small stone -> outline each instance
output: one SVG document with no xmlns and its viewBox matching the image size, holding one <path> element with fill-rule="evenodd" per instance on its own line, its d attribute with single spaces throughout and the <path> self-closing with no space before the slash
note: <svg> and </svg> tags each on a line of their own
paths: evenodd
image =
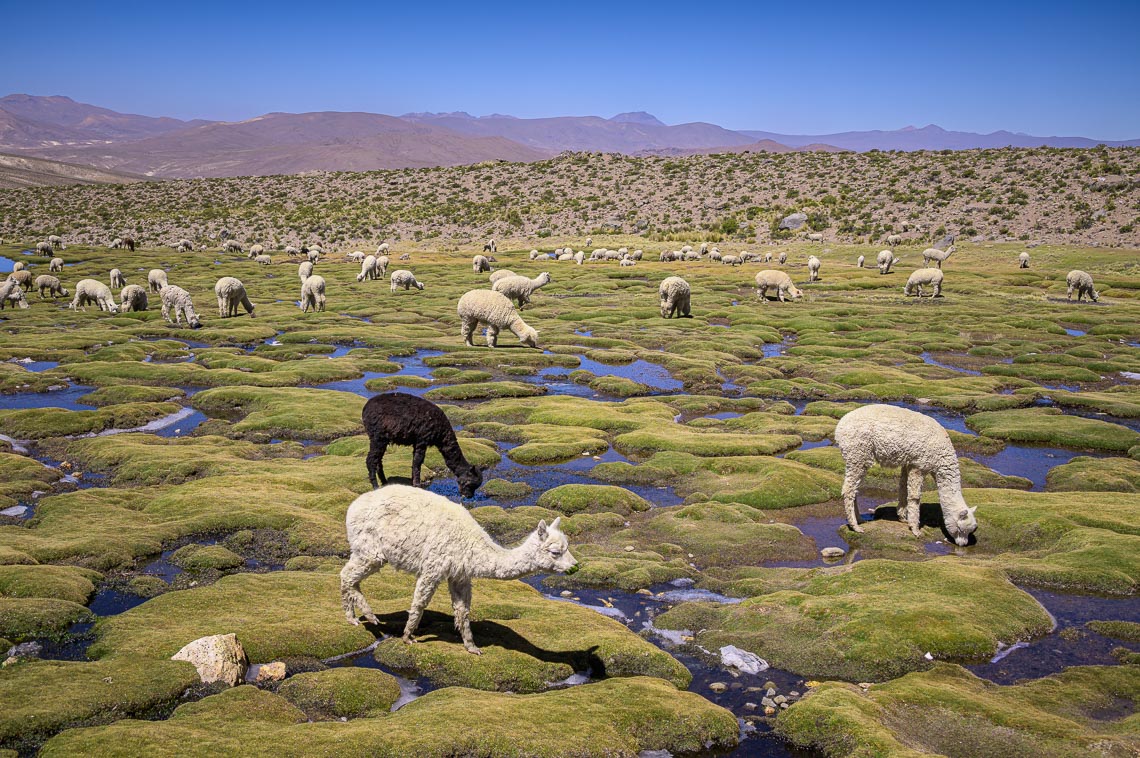
<svg viewBox="0 0 1140 758">
<path fill-rule="evenodd" d="M 788 700 L 786 696 L 782 695 L 777 695 L 774 699 L 773 697 L 774 702 L 779 705 L 785 704 Z"/>
<path fill-rule="evenodd" d="M 765 706 L 764 711 L 765 715 L 770 716 L 774 715 L 776 712 L 776 708 L 771 706 Z"/>
<path fill-rule="evenodd" d="M 281 681 L 286 677 L 286 663 L 278 661 L 258 666 L 256 674 L 253 680 L 256 683 L 263 683 Z"/>
<path fill-rule="evenodd" d="M 723 682 L 714 682 L 709 684 L 709 688 L 712 692 L 717 693 L 721 693 L 725 692 L 728 688 L 727 684 Z"/>
<path fill-rule="evenodd" d="M 761 700 L 762 705 L 773 708 L 776 707 L 776 703 L 769 697 L 766 697 Z"/>
<path fill-rule="evenodd" d="M 647 589 L 643 588 L 638 590 L 637 590 L 636 594 L 640 595 L 653 596 L 653 593 Z"/>
<path fill-rule="evenodd" d="M 8 657 L 25 658 L 38 658 L 42 650 L 42 645 L 34 641 L 30 641 L 12 646 L 7 652 Z"/>
<path fill-rule="evenodd" d="M 779 707 L 782 709 L 787 709 L 789 706 L 789 704 L 785 702 L 786 703 L 781 703 Z"/>
<path fill-rule="evenodd" d="M 573 593 L 569 590 L 563 590 L 560 594 L 561 597 L 566 598 L 572 597 Z"/>
<path fill-rule="evenodd" d="M 8 656 L 3 662 L 0 667 L 6 668 L 14 664 L 19 662 L 20 659 L 14 656 Z"/>
<path fill-rule="evenodd" d="M 825 559 L 836 559 L 844 556 L 845 552 L 842 548 L 829 546 L 820 550 L 821 556 Z"/>
<path fill-rule="evenodd" d="M 933 661 L 934 659 L 933 655 L 929 652 L 925 653 L 924 658 L 927 660 Z"/>
<path fill-rule="evenodd" d="M 633 552 L 635 549 L 635 547 L 631 545 L 627 545 L 624 549 L 625 552 Z"/>
<path fill-rule="evenodd" d="M 695 557 L 695 555 L 691 553 L 688 553 L 687 555 L 688 559 L 694 559 Z"/>
<path fill-rule="evenodd" d="M 811 680 L 806 682 L 805 681 L 805 686 L 809 689 L 816 688 L 820 686 L 820 681 Z"/>
<path fill-rule="evenodd" d="M 778 691 L 774 687 L 770 686 L 765 693 L 767 697 L 774 697 Z"/>
<path fill-rule="evenodd" d="M 857 685 L 861 688 L 865 690 L 871 688 L 872 684 L 866 682 L 862 682 Z"/>
<path fill-rule="evenodd" d="M 749 702 L 745 702 L 743 707 L 746 709 L 753 710 L 757 708 L 758 707 L 756 703 Z"/>
<path fill-rule="evenodd" d="M 789 692 L 789 697 L 796 698 L 800 697 L 801 692 L 797 691 L 794 690 Z"/>
<path fill-rule="evenodd" d="M 763 692 L 764 688 L 752 686 L 745 689 L 745 693 L 750 693 Z"/>
</svg>

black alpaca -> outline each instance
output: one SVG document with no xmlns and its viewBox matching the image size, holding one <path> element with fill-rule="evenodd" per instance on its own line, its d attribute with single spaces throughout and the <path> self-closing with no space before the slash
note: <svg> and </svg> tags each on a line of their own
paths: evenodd
<svg viewBox="0 0 1140 758">
<path fill-rule="evenodd" d="M 370 447 L 366 460 L 370 484 L 376 489 L 378 473 L 380 486 L 387 483 L 382 462 L 388 444 L 413 446 L 412 471 L 412 486 L 420 486 L 421 467 L 428 447 L 434 446 L 438 448 L 450 470 L 456 475 L 462 497 L 471 497 L 482 482 L 482 473 L 464 458 L 452 427 L 444 412 L 430 401 L 404 393 L 389 393 L 375 396 L 366 402 L 362 414 L 363 424 L 370 441 Z"/>
</svg>

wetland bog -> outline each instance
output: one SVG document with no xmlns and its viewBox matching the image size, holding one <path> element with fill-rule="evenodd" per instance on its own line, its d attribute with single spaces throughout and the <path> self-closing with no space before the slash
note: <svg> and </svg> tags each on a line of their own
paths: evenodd
<svg viewBox="0 0 1140 758">
<path fill-rule="evenodd" d="M 710 261 L 657 263 L 661 242 L 595 235 L 594 245 L 645 247 L 646 259 L 631 267 L 527 259 L 534 240 L 501 243 L 494 267 L 553 278 L 520 313 L 539 333 L 539 350 L 523 348 L 505 329 L 496 349 L 464 347 L 455 305 L 462 293 L 489 285 L 469 264 L 475 248 L 447 252 L 424 243 L 393 246 L 426 289 L 390 292 L 387 281 L 355 281 L 360 267 L 332 254 L 315 266 L 327 283 L 328 310 L 301 313 L 296 263 L 277 250 L 270 267 L 230 254 L 67 247 L 65 287 L 120 267 L 130 285 L 157 267 L 192 295 L 203 328 L 175 328 L 162 320 L 155 294 L 143 313 L 78 312 L 32 293 L 29 308 L 0 314 L 0 646 L 36 643 L 40 653 L 9 662 L 0 678 L 0 747 L 29 754 L 152 750 L 215 753 L 261 737 L 288 741 L 297 752 L 480 754 L 670 750 L 718 755 L 910 754 L 906 750 L 972 755 L 1136 750 L 1135 701 L 1140 695 L 1140 381 L 1140 251 L 1056 245 L 1034 248 L 1032 270 L 1017 269 L 1018 244 L 959 244 L 938 299 L 904 298 L 903 286 L 922 250 L 903 246 L 891 275 L 854 265 L 877 246 L 785 244 L 789 262 L 726 267 Z M 560 517 L 581 570 L 517 582 L 476 582 L 472 628 L 486 655 L 466 655 L 452 626 L 447 596 L 436 594 L 412 649 L 397 641 L 413 581 L 386 568 L 362 585 L 382 623 L 351 627 L 339 609 L 337 575 L 345 558 L 344 511 L 368 486 L 361 409 L 367 396 L 394 389 L 428 397 L 446 410 L 468 461 L 487 467 L 484 486 L 464 505 L 499 542 L 515 544 L 541 519 Z M 924 488 L 921 539 L 893 518 L 898 471 L 871 468 L 860 505 L 864 533 L 848 531 L 839 494 L 845 465 L 831 438 L 841 415 L 871 401 L 901 405 L 932 416 L 950 431 L 979 528 L 966 548 L 947 539 L 933 486 Z M 217 691 L 171 655 L 198 636 L 234 632 L 253 664 L 286 663 L 286 680 Z M 218 318 L 213 288 L 219 275 L 242 279 L 257 317 Z M 784 268 L 805 295 L 796 303 L 757 300 L 753 276 L 762 268 Z M 661 319 L 656 285 L 672 274 L 691 283 L 693 318 Z M 1100 286 L 1099 304 L 1065 302 L 1065 273 L 1086 269 Z M 429 489 L 458 501 L 456 483 L 433 448 L 423 466 Z M 383 461 L 392 480 L 406 482 L 412 451 L 394 446 Z M 8 244 L 0 253 L 46 273 L 47 262 Z M 807 256 L 821 257 L 823 281 L 808 284 Z M 965 748 L 952 742 L 965 723 L 975 736 Z M 583 240 L 548 238 L 544 250 Z M 555 723 L 557 746 L 538 727 Z"/>
</svg>

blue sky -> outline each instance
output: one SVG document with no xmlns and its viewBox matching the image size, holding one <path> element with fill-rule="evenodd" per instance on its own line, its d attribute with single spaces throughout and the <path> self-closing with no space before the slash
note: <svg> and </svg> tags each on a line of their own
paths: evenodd
<svg viewBox="0 0 1140 758">
<path fill-rule="evenodd" d="M 0 93 L 60 94 L 125 112 L 235 120 L 273 111 L 354 110 L 388 113 L 465 110 L 476 115 L 498 112 L 527 117 L 649 111 L 668 123 L 699 121 L 787 133 L 821 133 L 937 123 L 945 128 L 984 132 L 1005 129 L 1041 135 L 1078 135 L 1104 139 L 1140 138 L 1140 2 L 991 2 L 779 3 L 656 2 L 401 3 L 281 2 L 23 3 L 3 0 L 0 15 L 8 32 L 0 52 Z"/>
</svg>

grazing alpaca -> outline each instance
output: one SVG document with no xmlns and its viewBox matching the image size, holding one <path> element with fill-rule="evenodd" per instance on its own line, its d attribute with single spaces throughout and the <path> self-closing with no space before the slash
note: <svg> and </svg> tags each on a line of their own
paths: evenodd
<svg viewBox="0 0 1140 758">
<path fill-rule="evenodd" d="M 873 464 L 901 467 L 898 504 L 899 519 L 907 522 L 915 536 L 921 536 L 920 519 L 920 503 L 924 474 L 931 474 L 937 487 L 946 530 L 958 545 L 965 546 L 977 526 L 973 508 L 968 507 L 962 496 L 958 459 L 948 434 L 938 422 L 918 412 L 883 404 L 871 404 L 847 413 L 836 426 L 834 439 L 844 458 L 846 469 L 842 490 L 848 524 L 853 531 L 862 532 L 857 520 L 856 496 L 867 472 Z"/>
<path fill-rule="evenodd" d="M 505 549 L 493 541 L 464 507 L 436 494 L 403 485 L 392 485 L 361 495 L 350 505 L 346 517 L 347 536 L 352 553 L 341 573 L 341 598 L 347 620 L 354 625 L 359 624 L 354 609 L 359 608 L 367 622 L 378 623 L 360 589 L 360 582 L 388 562 L 397 569 L 417 574 L 417 582 L 402 639 L 409 644 L 418 641 L 413 637 L 425 609 L 439 584 L 446 578 L 452 599 L 455 626 L 468 653 L 482 653 L 473 641 L 469 618 L 473 578 L 513 579 L 538 572 L 566 572 L 578 563 L 569 551 L 566 535 L 559 529 L 560 517 L 549 526 L 543 521 L 517 548 Z"/>
<path fill-rule="evenodd" d="M 362 412 L 362 422 L 371 443 L 366 462 L 370 482 L 373 488 L 377 487 L 377 473 L 381 485 L 387 484 L 382 462 L 388 444 L 413 446 L 412 473 L 412 486 L 419 487 L 421 468 L 428 446 L 434 446 L 440 451 L 448 467 L 456 476 L 462 497 L 472 497 L 482 482 L 482 473 L 465 459 L 450 423 L 445 414 L 433 402 L 405 393 L 389 393 L 375 396 L 366 403 Z"/>
<path fill-rule="evenodd" d="M 127 237 L 122 239 L 122 246 L 126 247 L 130 252 L 134 252 L 136 247 L 136 243 L 133 237 Z"/>
</svg>

